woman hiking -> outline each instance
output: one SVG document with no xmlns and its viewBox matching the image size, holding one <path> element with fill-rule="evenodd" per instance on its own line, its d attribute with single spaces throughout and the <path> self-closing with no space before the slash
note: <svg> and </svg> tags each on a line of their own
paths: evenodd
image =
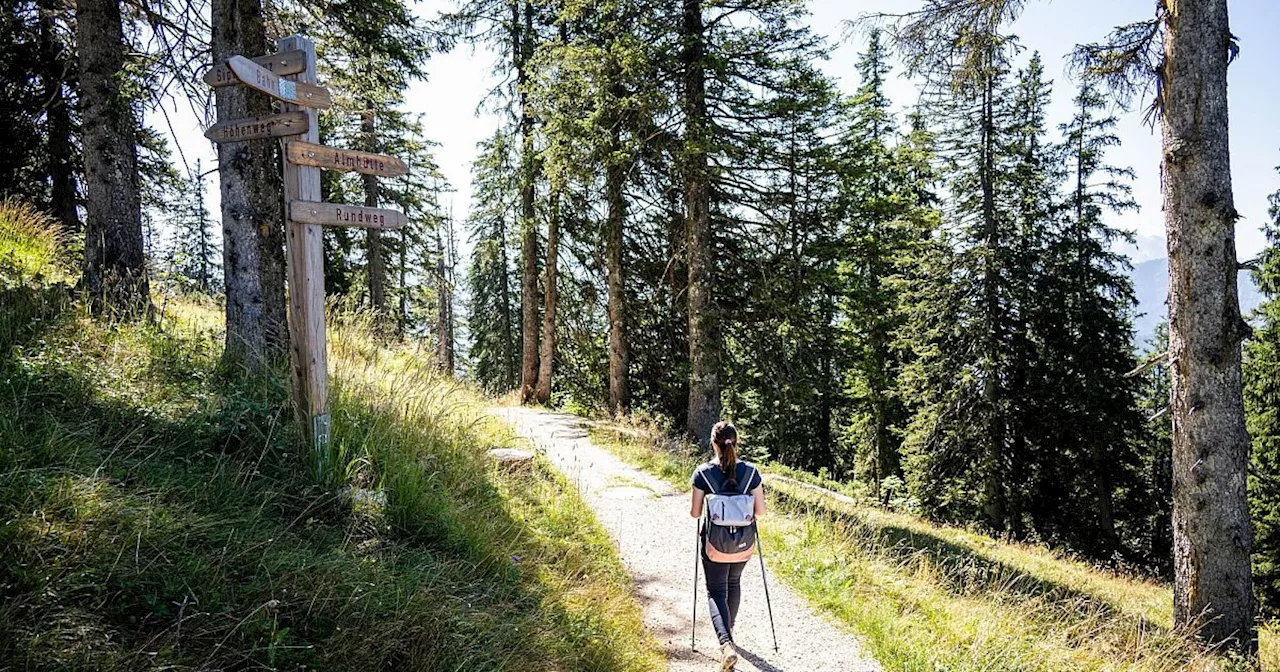
<svg viewBox="0 0 1280 672">
<path fill-rule="evenodd" d="M 702 565 L 705 572 L 710 617 L 720 644 L 722 672 L 731 672 L 740 658 L 734 646 L 732 632 L 741 597 L 740 577 L 755 548 L 756 519 L 765 513 L 765 502 L 761 476 L 754 465 L 738 459 L 738 433 L 732 424 L 722 420 L 711 429 L 711 441 L 715 454 L 715 459 L 696 468 L 691 479 L 692 491 L 691 516 L 695 518 L 706 516 L 699 527 L 701 540 L 699 545 Z"/>
</svg>

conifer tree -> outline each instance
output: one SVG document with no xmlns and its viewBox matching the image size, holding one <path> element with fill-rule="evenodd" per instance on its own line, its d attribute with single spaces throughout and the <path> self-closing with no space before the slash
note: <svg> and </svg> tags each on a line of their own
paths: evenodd
<svg viewBox="0 0 1280 672">
<path fill-rule="evenodd" d="M 467 222 L 474 248 L 468 271 L 469 304 L 467 324 L 471 343 L 469 353 L 472 377 L 490 392 L 503 393 L 516 388 L 519 383 L 519 306 L 511 254 L 516 228 L 513 213 L 517 212 L 519 176 L 516 160 L 518 156 L 510 132 L 500 131 L 492 138 L 479 144 L 477 160 L 473 163 L 473 205 Z"/>
<path fill-rule="evenodd" d="M 1248 484 L 1254 536 L 1253 573 L 1260 606 L 1269 614 L 1280 612 L 1280 190 L 1270 197 L 1270 221 L 1263 227 L 1268 243 L 1252 276 L 1266 299 L 1254 315 L 1256 325 L 1245 354 L 1245 393 L 1252 446 Z"/>
<path fill-rule="evenodd" d="M 219 143 L 218 156 L 226 302 L 226 342 L 223 359 L 227 364 L 260 371 L 287 355 L 288 335 L 285 299 L 285 239 L 279 157 L 273 142 Z M 220 63 L 234 55 L 254 55 L 271 53 L 261 0 L 211 0 L 211 53 L 213 63 Z M 240 86 L 225 86 L 214 91 L 219 122 L 273 113 L 269 97 Z"/>
<path fill-rule="evenodd" d="M 218 292 L 221 286 L 221 248 L 214 230 L 216 223 L 211 217 L 204 198 L 205 176 L 201 171 L 201 164 L 198 159 L 194 171 L 183 184 L 178 196 L 175 215 L 172 221 L 174 232 L 168 257 L 172 271 L 186 289 L 208 294 Z"/>
<path fill-rule="evenodd" d="M 950 192 L 954 195 L 945 215 L 945 230 L 929 251 L 909 298 L 909 325 L 900 334 L 901 342 L 912 350 L 913 359 L 903 376 L 908 396 L 917 402 L 904 438 L 908 484 L 927 512 L 946 519 L 985 520 L 990 527 L 1004 532 L 1009 526 L 1009 447 L 1011 439 L 1009 374 L 1024 362 L 1016 359 L 1023 331 L 1015 322 L 1015 279 L 1021 272 L 1014 254 L 1018 228 L 1010 206 L 1011 157 L 1008 152 L 1012 97 L 1006 86 L 1008 38 L 992 34 L 976 45 L 961 68 L 932 74 L 942 77 L 948 96 L 941 102 L 951 126 L 942 133 L 940 149 L 950 168 Z M 941 317 L 947 324 L 932 324 Z"/>
<path fill-rule="evenodd" d="M 84 123 L 82 141 L 85 151 L 86 214 L 84 280 L 94 311 L 100 314 L 142 316 L 150 309 L 150 294 L 143 245 L 136 111 L 134 103 L 122 89 L 127 50 L 120 4 L 108 0 L 78 0 L 76 6 L 77 40 L 80 80 L 86 84 L 81 91 L 80 101 Z"/>
<path fill-rule="evenodd" d="M 848 434 L 856 446 L 866 446 L 867 473 L 875 494 L 883 496 L 879 486 L 885 478 L 900 476 L 898 431 L 907 419 L 897 388 L 903 360 L 893 341 L 905 318 L 899 307 L 903 273 L 907 273 L 924 232 L 927 203 L 918 190 L 931 186 L 932 143 L 915 114 L 910 135 L 903 136 L 883 87 L 890 70 L 888 53 L 879 31 L 872 31 L 858 66 L 862 83 L 848 106 L 848 131 L 842 141 L 840 195 L 837 215 L 848 222 L 842 236 L 845 250 L 842 274 L 847 293 L 842 306 L 845 349 L 852 353 L 848 377 L 851 411 Z"/>
<path fill-rule="evenodd" d="M 1114 132 L 1115 118 L 1103 113 L 1105 102 L 1092 85 L 1085 83 L 1074 98 L 1076 110 L 1072 120 L 1061 125 L 1066 192 L 1062 203 L 1054 207 L 1053 225 L 1043 238 L 1045 249 L 1039 277 L 1032 286 L 1035 306 L 1029 313 L 1042 372 L 1029 395 L 1044 400 L 1030 418 L 1038 444 L 1044 447 L 1037 460 L 1032 516 L 1042 537 L 1063 541 L 1095 557 L 1113 561 L 1120 552 L 1132 557 L 1140 549 L 1122 548 L 1118 529 L 1145 518 L 1146 505 L 1131 499 L 1124 510 L 1117 506 L 1117 495 L 1144 487 L 1141 454 L 1133 447 L 1143 424 L 1135 404 L 1136 380 L 1125 375 L 1136 366 L 1131 345 L 1131 321 L 1135 303 L 1127 259 L 1112 251 L 1115 242 L 1132 238 L 1109 223 L 1108 217 L 1137 208 L 1129 193 L 1132 170 L 1107 165 L 1105 152 L 1120 143 Z"/>
</svg>

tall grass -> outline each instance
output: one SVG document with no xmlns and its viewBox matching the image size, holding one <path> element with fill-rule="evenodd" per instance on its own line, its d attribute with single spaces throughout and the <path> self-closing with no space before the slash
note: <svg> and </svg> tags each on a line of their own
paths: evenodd
<svg viewBox="0 0 1280 672">
<path fill-rule="evenodd" d="M 61 282 L 69 278 L 70 258 L 68 240 L 63 236 L 57 223 L 53 218 L 37 210 L 31 205 L 12 198 L 7 198 L 0 202 L 0 285 L 24 285 L 31 282 Z"/>
<path fill-rule="evenodd" d="M 32 301 L 20 317 L 9 302 L 0 303 L 0 626 L 0 668 L 66 670 L 169 668 L 193 669 L 460 670 L 652 670 L 661 664 L 612 545 L 575 492 L 544 463 L 518 472 L 499 471 L 484 458 L 485 449 L 515 441 L 506 429 L 482 418 L 475 395 L 435 376 L 418 352 L 382 346 L 354 317 L 342 320 L 333 333 L 333 442 L 340 450 L 327 467 L 300 448 L 282 375 L 253 378 L 217 368 L 222 337 L 215 305 L 172 301 L 160 323 L 106 325 L 89 320 L 69 301 Z M 46 289 L 28 285 L 21 293 L 34 298 Z"/>
<path fill-rule="evenodd" d="M 940 527 L 919 519 L 861 504 L 855 489 L 829 495 L 814 487 L 830 485 L 819 477 L 767 465 L 772 511 L 761 527 L 774 571 L 818 607 L 864 638 L 872 655 L 889 671 L 1140 671 L 1246 669 L 1247 665 L 1204 652 L 1188 633 L 1172 628 L 1172 593 L 1168 586 L 1108 572 L 1039 547 L 1006 543 L 963 529 Z M 681 486 L 700 457 L 683 443 L 635 426 L 615 427 L 596 422 L 591 436 L 620 456 Z M 1262 629 L 1260 669 L 1280 671 L 1280 646 L 1273 625 Z"/>
</svg>

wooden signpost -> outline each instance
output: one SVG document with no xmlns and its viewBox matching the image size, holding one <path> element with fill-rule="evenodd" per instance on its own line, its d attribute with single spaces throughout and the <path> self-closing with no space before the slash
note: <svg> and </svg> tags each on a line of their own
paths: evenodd
<svg viewBox="0 0 1280 672">
<path fill-rule="evenodd" d="M 405 219 L 402 213 L 394 210 L 352 205 L 295 200 L 289 203 L 289 216 L 291 220 L 309 224 L 348 227 L 355 227 L 385 230 L 397 230 L 405 226 Z"/>
<path fill-rule="evenodd" d="M 298 112 L 270 115 L 265 115 L 244 119 L 219 122 L 210 127 L 205 133 L 205 137 L 218 143 L 235 142 L 256 139 L 304 134 L 309 128 L 309 119 L 306 114 Z"/>
<path fill-rule="evenodd" d="M 254 63 L 263 67 L 280 77 L 299 73 L 305 69 L 305 53 L 300 50 L 295 50 L 249 59 Z M 239 84 L 239 80 L 228 64 L 222 63 L 216 65 L 204 74 L 203 79 L 207 84 L 213 87 L 221 87 Z"/>
<path fill-rule="evenodd" d="M 296 164 L 387 177 L 399 176 L 408 174 L 408 166 L 398 158 L 373 153 L 334 148 L 298 141 L 287 144 L 288 159 Z"/>
<path fill-rule="evenodd" d="M 327 89 L 315 85 L 305 79 L 289 79 L 276 75 L 270 70 L 242 56 L 232 56 L 228 60 L 227 64 L 241 84 L 265 93 L 281 101 L 309 108 L 326 109 L 331 106 L 331 96 Z M 308 74 L 305 70 L 297 75 Z M 309 79 L 314 80 L 314 73 Z"/>
<path fill-rule="evenodd" d="M 407 164 L 391 156 L 320 146 L 316 110 L 330 107 L 331 92 L 316 84 L 316 56 L 314 42 L 297 34 L 276 42 L 278 53 L 252 59 L 234 55 L 224 64 L 217 64 L 203 76 L 207 84 L 217 87 L 240 84 L 269 95 L 280 101 L 281 113 L 245 119 L 219 121 L 204 134 L 218 144 L 276 137 L 283 143 L 283 181 L 286 210 L 286 252 L 288 292 L 288 311 L 295 403 L 314 451 L 328 451 L 330 432 L 328 394 L 322 225 L 389 230 L 400 229 L 407 223 L 404 214 L 394 210 L 321 202 L 320 168 L 390 177 L 408 174 Z"/>
</svg>

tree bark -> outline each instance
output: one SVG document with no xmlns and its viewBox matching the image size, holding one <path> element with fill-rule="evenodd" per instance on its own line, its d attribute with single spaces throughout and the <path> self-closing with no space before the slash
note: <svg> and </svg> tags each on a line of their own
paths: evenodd
<svg viewBox="0 0 1280 672">
<path fill-rule="evenodd" d="M 374 328 L 377 333 L 385 333 L 386 325 L 386 268 L 381 233 L 378 229 L 365 229 L 366 237 L 366 268 L 370 305 L 373 311 Z M 367 101 L 363 113 L 361 126 L 367 152 L 379 152 L 372 102 Z M 362 175 L 363 186 L 365 194 L 365 205 L 369 207 L 379 207 L 378 177 L 374 175 Z"/>
<path fill-rule="evenodd" d="M 125 317 L 144 315 L 150 306 L 143 242 L 136 141 L 137 123 L 129 100 L 122 96 L 120 81 L 125 64 L 125 48 L 119 4 L 111 0 L 78 0 L 76 7 L 83 125 L 82 133 L 87 201 L 84 280 L 94 313 Z"/>
<path fill-rule="evenodd" d="M 252 141 L 218 145 L 226 303 L 226 343 L 223 362 L 257 371 L 285 357 L 288 344 L 285 289 L 283 189 L 274 142 Z M 213 0 L 211 8 L 213 61 L 218 64 L 233 55 L 256 56 L 269 53 L 260 0 Z M 230 120 L 272 113 L 271 102 L 267 97 L 238 85 L 216 88 L 218 121 Z"/>
<path fill-rule="evenodd" d="M 609 409 L 614 416 L 626 415 L 630 410 L 628 370 L 629 364 L 629 345 L 627 340 L 623 266 L 623 254 L 625 205 L 623 191 L 626 168 L 616 158 L 620 143 L 619 130 L 614 126 L 609 162 L 606 171 L 606 199 L 608 210 L 605 238 L 609 332 L 608 336 L 609 354 Z"/>
<path fill-rule="evenodd" d="M 713 238 L 709 213 L 710 190 L 707 157 L 708 129 L 705 84 L 705 39 L 701 0 L 683 0 L 681 33 L 682 41 L 681 62 L 684 68 L 683 104 L 686 130 L 684 142 L 684 196 L 687 233 L 688 295 L 688 326 L 690 357 L 690 379 L 687 426 L 688 435 L 706 449 L 709 445 L 710 428 L 718 421 L 721 409 L 719 370 L 719 347 L 718 318 L 713 295 L 711 264 Z"/>
<path fill-rule="evenodd" d="M 453 344 L 452 287 L 450 272 L 452 266 L 450 251 L 437 228 L 435 232 L 435 239 L 438 255 L 436 274 L 437 290 L 437 363 L 442 372 L 452 378 L 455 369 Z M 448 231 L 449 237 L 451 247 L 452 231 Z"/>
<path fill-rule="evenodd" d="M 521 403 L 529 403 L 535 400 L 539 370 L 538 293 L 538 275 L 537 228 L 535 206 L 535 166 L 533 136 L 533 117 L 529 111 L 526 85 L 528 77 L 527 63 L 532 54 L 533 32 L 531 3 L 527 0 L 513 4 L 514 43 L 513 47 L 520 98 L 521 115 L 520 124 L 522 142 L 521 157 L 521 294 L 522 319 L 521 324 Z M 523 29 L 519 28 L 521 21 L 520 7 L 523 6 Z"/>
<path fill-rule="evenodd" d="M 536 401 L 541 404 L 546 404 L 550 401 L 554 359 L 556 351 L 556 336 L 555 332 L 558 298 L 557 284 L 558 278 L 558 250 L 559 246 L 560 192 L 554 187 L 550 195 L 544 288 L 544 303 L 540 365 L 537 386 Z"/>
<path fill-rule="evenodd" d="M 81 226 L 78 210 L 78 197 L 75 178 L 73 131 L 69 105 L 65 95 L 66 87 L 72 84 L 68 52 L 59 41 L 56 29 L 56 17 L 60 11 L 60 5 L 52 0 L 40 0 L 40 35 L 44 73 L 48 167 L 51 184 L 51 203 L 53 214 L 67 234 L 79 234 Z"/>
<path fill-rule="evenodd" d="M 1169 309 L 1170 318 L 1171 408 L 1173 439 L 1174 619 L 1179 625 L 1199 624 L 1201 639 L 1254 653 L 1257 647 L 1250 573 L 1251 531 L 1245 484 L 1250 442 L 1245 428 L 1241 381 L 1241 342 L 1245 328 L 1239 312 L 1234 226 L 1238 216 L 1233 204 L 1228 138 L 1227 71 L 1230 39 L 1227 0 L 1169 3 L 1164 45 L 1162 103 L 1164 200 L 1170 276 Z"/>
</svg>

